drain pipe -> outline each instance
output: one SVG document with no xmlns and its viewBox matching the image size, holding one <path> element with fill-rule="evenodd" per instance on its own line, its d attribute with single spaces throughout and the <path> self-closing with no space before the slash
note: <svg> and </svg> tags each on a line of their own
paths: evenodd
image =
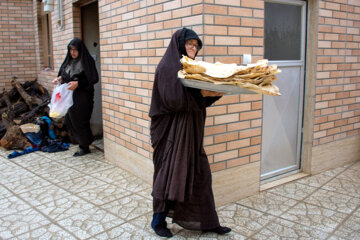
<svg viewBox="0 0 360 240">
<path fill-rule="evenodd" d="M 58 23 L 60 30 L 63 29 L 63 15 L 62 4 L 62 0 L 58 0 Z"/>
</svg>

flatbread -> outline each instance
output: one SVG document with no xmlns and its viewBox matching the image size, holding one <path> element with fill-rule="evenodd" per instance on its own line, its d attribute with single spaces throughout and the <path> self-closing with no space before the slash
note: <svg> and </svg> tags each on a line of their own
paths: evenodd
<svg viewBox="0 0 360 240">
<path fill-rule="evenodd" d="M 249 64 L 246 66 L 239 66 L 235 64 L 228 64 L 216 63 L 214 64 L 201 61 L 196 61 L 185 56 L 180 60 L 183 66 L 183 70 L 180 70 L 178 75 L 184 77 L 182 78 L 200 80 L 213 83 L 213 84 L 218 85 L 224 84 L 237 86 L 259 93 L 274 96 L 280 96 L 279 88 L 272 83 L 278 78 L 274 75 L 281 72 L 276 65 L 268 66 L 268 60 L 265 59 L 261 60 L 254 64 Z"/>
<path fill-rule="evenodd" d="M 196 74 L 197 73 L 202 73 L 208 76 L 215 78 L 228 78 L 245 69 L 245 67 L 243 66 L 239 66 L 235 64 L 225 64 L 218 62 L 214 63 L 216 64 L 209 63 L 202 61 L 196 61 L 189 58 L 185 56 L 182 56 L 184 57 L 180 60 L 183 66 L 183 69 L 188 73 Z"/>
</svg>

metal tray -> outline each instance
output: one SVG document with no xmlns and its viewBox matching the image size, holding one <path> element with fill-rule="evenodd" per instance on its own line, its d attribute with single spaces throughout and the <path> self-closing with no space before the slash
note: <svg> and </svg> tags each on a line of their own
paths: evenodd
<svg viewBox="0 0 360 240">
<path fill-rule="evenodd" d="M 188 87 L 201 89 L 219 92 L 223 92 L 227 94 L 256 94 L 258 93 L 237 86 L 231 85 L 222 85 L 214 84 L 210 82 L 207 82 L 199 80 L 180 78 L 179 76 L 179 78 L 184 86 Z"/>
</svg>

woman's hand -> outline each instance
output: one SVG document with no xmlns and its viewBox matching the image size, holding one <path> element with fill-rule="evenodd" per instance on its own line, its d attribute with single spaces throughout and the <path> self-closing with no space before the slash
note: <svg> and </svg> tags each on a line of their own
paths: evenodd
<svg viewBox="0 0 360 240">
<path fill-rule="evenodd" d="M 58 83 L 62 84 L 62 77 L 60 76 L 56 78 L 51 82 L 54 84 L 60 84 Z"/>
<path fill-rule="evenodd" d="M 202 89 L 201 92 L 202 96 L 205 97 L 215 97 L 222 96 L 225 94 L 222 92 L 218 92 L 207 90 Z"/>
<path fill-rule="evenodd" d="M 72 91 L 76 89 L 78 86 L 78 82 L 76 81 L 70 81 L 68 84 L 68 88 L 66 89 L 71 90 L 72 90 Z"/>
</svg>

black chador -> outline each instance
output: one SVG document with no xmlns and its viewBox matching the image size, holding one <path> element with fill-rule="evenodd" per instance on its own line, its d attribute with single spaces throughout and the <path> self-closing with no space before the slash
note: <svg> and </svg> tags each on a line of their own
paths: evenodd
<svg viewBox="0 0 360 240">
<path fill-rule="evenodd" d="M 99 79 L 94 60 L 88 51 L 82 40 L 75 38 L 67 45 L 68 51 L 66 57 L 60 68 L 58 75 L 62 77 L 62 82 L 67 83 L 71 81 L 78 81 L 78 86 L 73 93 L 73 106 L 68 111 L 65 117 L 65 124 L 73 140 L 79 144 L 80 150 L 86 153 L 89 151 L 89 146 L 93 141 L 93 135 L 90 126 L 90 120 L 93 109 L 94 101 L 94 89 L 93 85 L 98 82 Z M 77 49 L 79 53 L 78 57 L 75 59 L 72 58 L 70 52 L 70 47 Z"/>
<path fill-rule="evenodd" d="M 162 235 L 157 230 L 166 230 L 166 223 L 163 219 L 167 216 L 171 216 L 175 222 L 185 228 L 193 230 L 212 231 L 220 233 L 225 233 L 231 230 L 221 228 L 216 210 L 212 188 L 212 178 L 208 159 L 203 146 L 204 129 L 206 114 L 206 108 L 216 101 L 220 97 L 203 97 L 199 89 L 188 88 L 183 86 L 177 76 L 178 71 L 183 68 L 180 62 L 181 55 L 187 55 L 185 48 L 185 42 L 190 39 L 196 39 L 199 43 L 198 48 L 202 46 L 201 40 L 194 31 L 184 28 L 176 32 L 173 36 L 165 54 L 156 69 L 150 110 L 151 124 L 150 130 L 153 152 L 154 171 L 153 184 L 153 207 L 154 213 L 152 226 L 157 234 Z M 168 231 L 162 236 L 172 236 Z"/>
</svg>

